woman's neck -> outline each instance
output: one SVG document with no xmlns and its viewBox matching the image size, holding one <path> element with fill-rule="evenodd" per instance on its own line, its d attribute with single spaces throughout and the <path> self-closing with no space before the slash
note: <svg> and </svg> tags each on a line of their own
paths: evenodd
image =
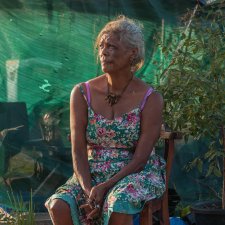
<svg viewBox="0 0 225 225">
<path fill-rule="evenodd" d="M 106 76 L 108 84 L 111 88 L 110 87 L 111 92 L 116 93 L 121 91 L 133 77 L 133 73 L 129 72 L 129 73 L 118 74 L 118 72 L 115 76 L 115 74 L 108 74 L 107 72 Z"/>
</svg>

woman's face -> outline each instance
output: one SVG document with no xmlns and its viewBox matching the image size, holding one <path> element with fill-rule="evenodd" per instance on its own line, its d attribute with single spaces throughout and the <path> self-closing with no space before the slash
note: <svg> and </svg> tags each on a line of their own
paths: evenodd
<svg viewBox="0 0 225 225">
<path fill-rule="evenodd" d="M 134 50 L 130 48 L 127 47 L 125 43 L 119 39 L 118 35 L 114 34 L 104 34 L 101 39 L 99 44 L 99 48 L 98 51 L 101 64 L 103 72 L 108 73 L 114 73 L 118 71 L 130 69 L 131 59 L 132 58 L 134 54 Z"/>
</svg>

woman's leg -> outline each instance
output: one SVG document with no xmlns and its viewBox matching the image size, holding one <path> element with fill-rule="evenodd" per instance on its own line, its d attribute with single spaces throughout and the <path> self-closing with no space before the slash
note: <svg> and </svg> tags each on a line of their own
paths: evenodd
<svg viewBox="0 0 225 225">
<path fill-rule="evenodd" d="M 110 225 L 133 225 L 133 216 L 128 214 L 119 213 L 113 212 L 110 217 L 109 224 Z"/>
<path fill-rule="evenodd" d="M 60 199 L 55 199 L 53 200 L 49 202 L 51 203 L 45 203 L 45 205 L 48 210 L 52 221 L 54 225 L 73 225 L 70 209 L 69 205 L 64 201 Z"/>
</svg>

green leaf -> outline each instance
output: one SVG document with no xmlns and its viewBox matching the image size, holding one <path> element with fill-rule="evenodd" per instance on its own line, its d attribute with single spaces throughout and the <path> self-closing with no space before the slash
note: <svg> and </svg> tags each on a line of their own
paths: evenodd
<svg viewBox="0 0 225 225">
<path fill-rule="evenodd" d="M 185 33 L 183 32 L 181 36 L 181 40 L 185 39 L 186 37 Z"/>
<path fill-rule="evenodd" d="M 214 168 L 214 167 L 211 163 L 207 172 L 206 177 L 210 176 Z"/>
<path fill-rule="evenodd" d="M 220 170 L 216 167 L 214 167 L 213 172 L 215 176 L 220 177 L 222 176 L 222 174 Z"/>
<path fill-rule="evenodd" d="M 201 159 L 200 158 L 197 162 L 197 167 L 199 172 L 202 173 L 203 167 L 203 163 Z"/>
</svg>

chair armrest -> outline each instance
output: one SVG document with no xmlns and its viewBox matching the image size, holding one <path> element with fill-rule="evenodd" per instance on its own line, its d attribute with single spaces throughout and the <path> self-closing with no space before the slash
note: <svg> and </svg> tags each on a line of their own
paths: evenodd
<svg viewBox="0 0 225 225">
<path fill-rule="evenodd" d="M 173 132 L 169 131 L 161 130 L 160 134 L 160 138 L 163 139 L 167 140 L 172 139 L 182 139 L 182 133 L 180 132 Z"/>
</svg>

